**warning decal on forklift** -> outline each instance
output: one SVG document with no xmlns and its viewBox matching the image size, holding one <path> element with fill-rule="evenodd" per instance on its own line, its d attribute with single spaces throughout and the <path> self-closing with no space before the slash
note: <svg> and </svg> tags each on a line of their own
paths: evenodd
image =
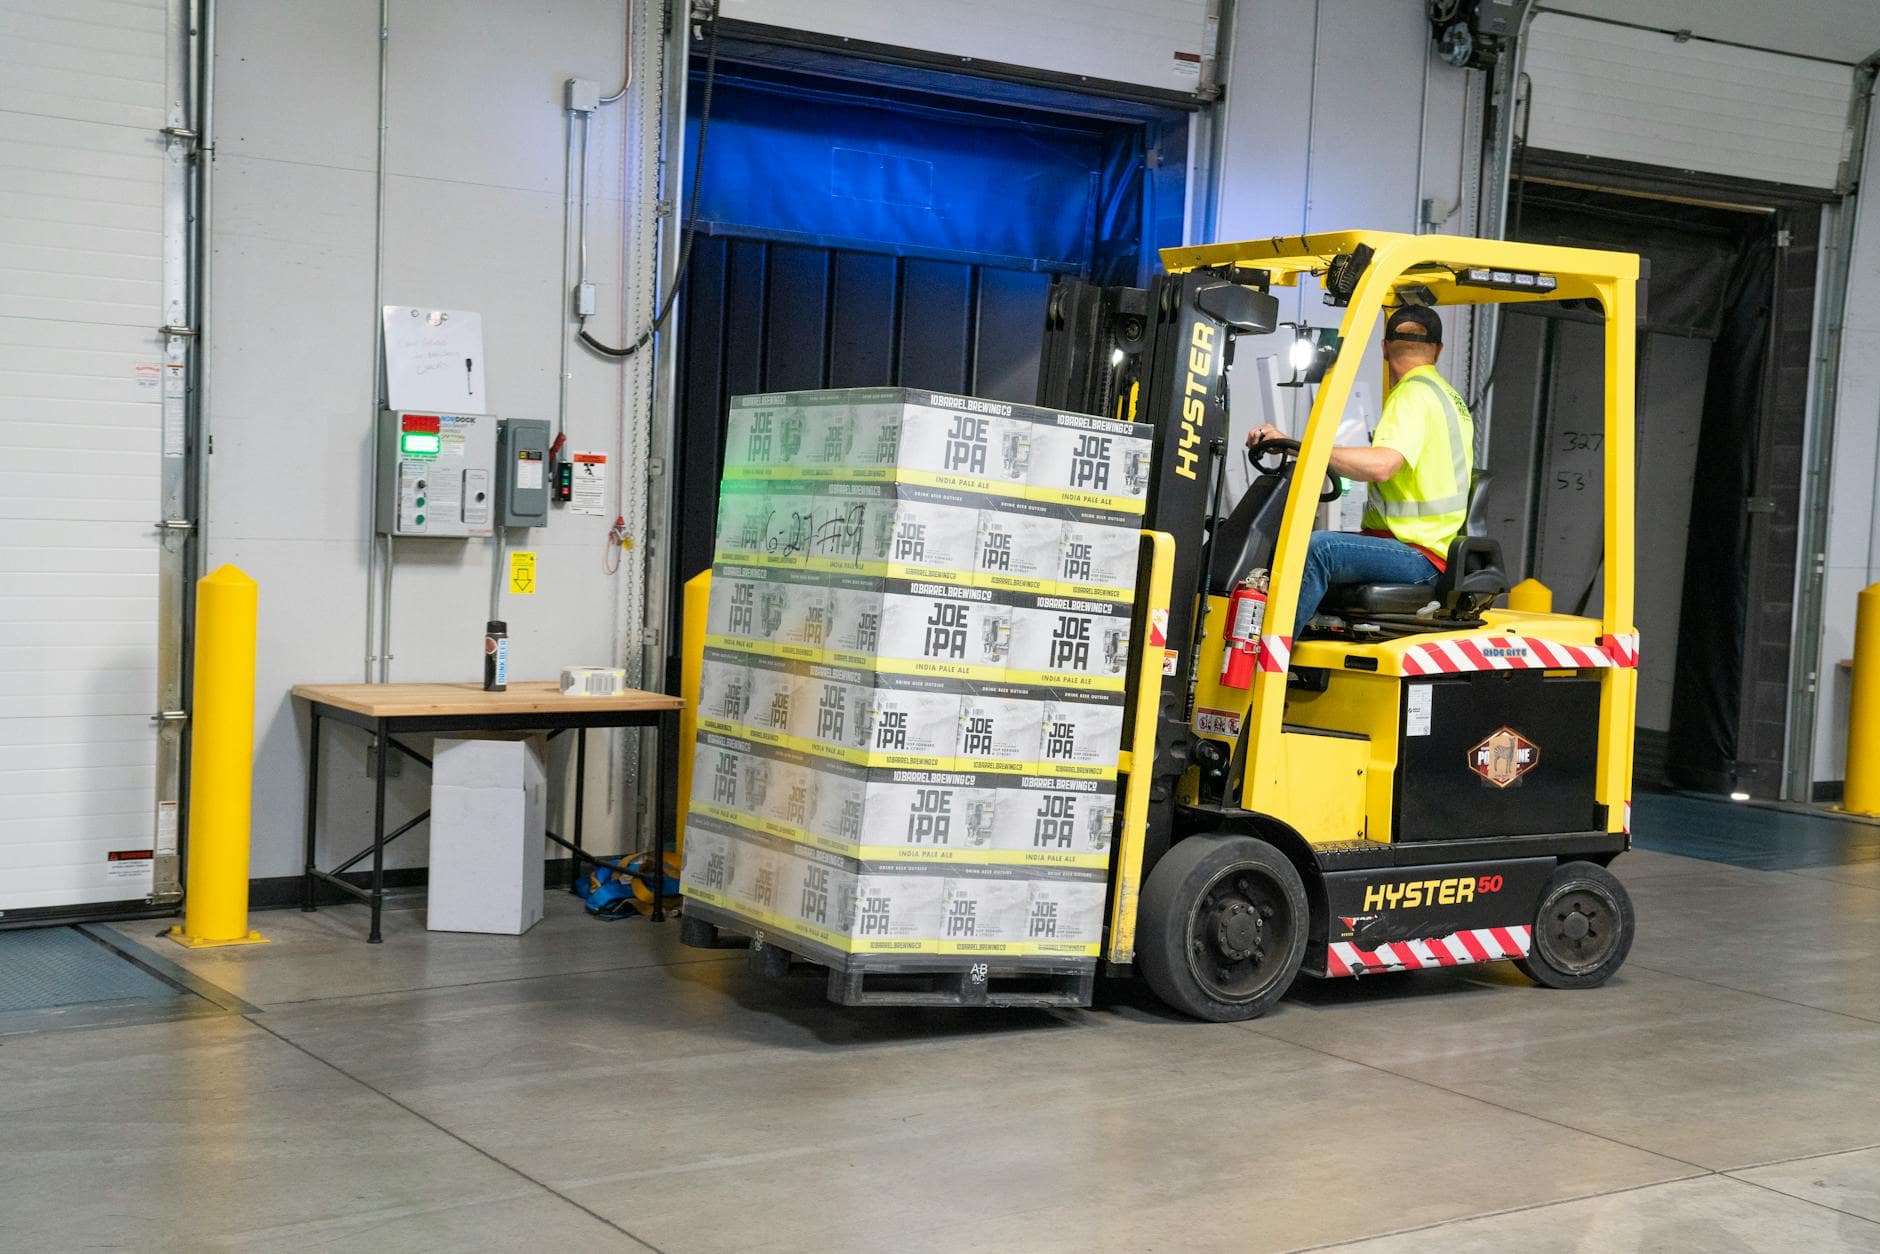
<svg viewBox="0 0 1880 1254">
<path fill-rule="evenodd" d="M 1431 735 L 1433 690 L 1431 684 L 1410 684 L 1406 688 L 1405 737 L 1426 736 Z"/>
<path fill-rule="evenodd" d="M 1539 747 L 1511 728 L 1504 726 L 1468 751 L 1468 765 L 1473 772 L 1495 787 L 1505 789 L 1539 764 L 1540 752 Z"/>
<path fill-rule="evenodd" d="M 1237 737 L 1241 731 L 1242 717 L 1235 712 L 1201 707 L 1197 707 L 1194 720 L 1194 729 L 1200 734 L 1228 737 Z"/>
</svg>

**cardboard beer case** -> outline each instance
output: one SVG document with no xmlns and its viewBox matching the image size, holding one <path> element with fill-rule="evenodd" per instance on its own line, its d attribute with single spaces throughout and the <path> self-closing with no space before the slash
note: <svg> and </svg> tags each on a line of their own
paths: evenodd
<svg viewBox="0 0 1880 1254">
<path fill-rule="evenodd" d="M 864 955 L 978 955 L 1094 957 L 1101 940 L 1106 883 L 1102 871 L 882 863 L 851 858 L 700 818 L 689 832 L 681 880 L 686 897 L 723 912 L 757 934 L 786 933 L 815 957 L 836 961 Z"/>
<path fill-rule="evenodd" d="M 1116 693 L 1123 692 L 1131 642 L 1131 606 L 1115 602 L 1056 596 L 1011 595 L 1011 645 L 1006 663 L 1007 682 L 1087 689 Z"/>
</svg>

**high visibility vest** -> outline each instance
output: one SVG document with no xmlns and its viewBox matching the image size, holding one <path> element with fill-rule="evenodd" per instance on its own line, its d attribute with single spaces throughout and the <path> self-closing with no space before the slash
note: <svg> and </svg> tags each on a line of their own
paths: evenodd
<svg viewBox="0 0 1880 1254">
<path fill-rule="evenodd" d="M 1431 366 L 1420 366 L 1405 374 L 1389 394 L 1372 437 L 1372 447 L 1389 447 L 1404 456 L 1404 464 L 1390 479 L 1369 485 L 1363 523 L 1364 529 L 1386 531 L 1398 539 L 1442 557 L 1466 524 L 1473 451 L 1473 423 L 1464 400 Z"/>
</svg>

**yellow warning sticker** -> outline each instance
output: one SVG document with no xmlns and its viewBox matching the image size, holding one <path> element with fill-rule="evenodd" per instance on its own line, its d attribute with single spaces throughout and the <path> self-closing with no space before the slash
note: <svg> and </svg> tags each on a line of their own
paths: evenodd
<svg viewBox="0 0 1880 1254">
<path fill-rule="evenodd" d="M 536 551 L 518 550 L 509 553 L 509 592 L 518 595 L 533 595 L 536 591 Z"/>
</svg>

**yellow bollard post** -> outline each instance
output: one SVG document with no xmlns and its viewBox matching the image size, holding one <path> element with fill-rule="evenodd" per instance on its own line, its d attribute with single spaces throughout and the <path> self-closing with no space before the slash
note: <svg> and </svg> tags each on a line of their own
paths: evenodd
<svg viewBox="0 0 1880 1254">
<path fill-rule="evenodd" d="M 1847 738 L 1845 788 L 1842 808 L 1848 812 L 1872 815 L 1880 814 L 1880 584 L 1871 585 L 1859 593 L 1857 603 L 1851 695 Z"/>
<path fill-rule="evenodd" d="M 1508 608 L 1513 611 L 1536 613 L 1552 613 L 1552 591 L 1536 579 L 1527 578 L 1514 585 L 1508 593 Z"/>
<path fill-rule="evenodd" d="M 170 939 L 192 948 L 266 942 L 266 937 L 249 929 L 247 920 L 253 754 L 253 736 L 258 588 L 254 580 L 233 566 L 225 565 L 198 581 L 197 589 L 184 923 L 167 931 Z"/>
<path fill-rule="evenodd" d="M 683 592 L 681 638 L 681 698 L 684 703 L 680 716 L 677 825 L 674 852 L 682 857 L 684 833 L 692 788 L 698 706 L 712 573 L 707 570 L 687 580 Z"/>
</svg>

